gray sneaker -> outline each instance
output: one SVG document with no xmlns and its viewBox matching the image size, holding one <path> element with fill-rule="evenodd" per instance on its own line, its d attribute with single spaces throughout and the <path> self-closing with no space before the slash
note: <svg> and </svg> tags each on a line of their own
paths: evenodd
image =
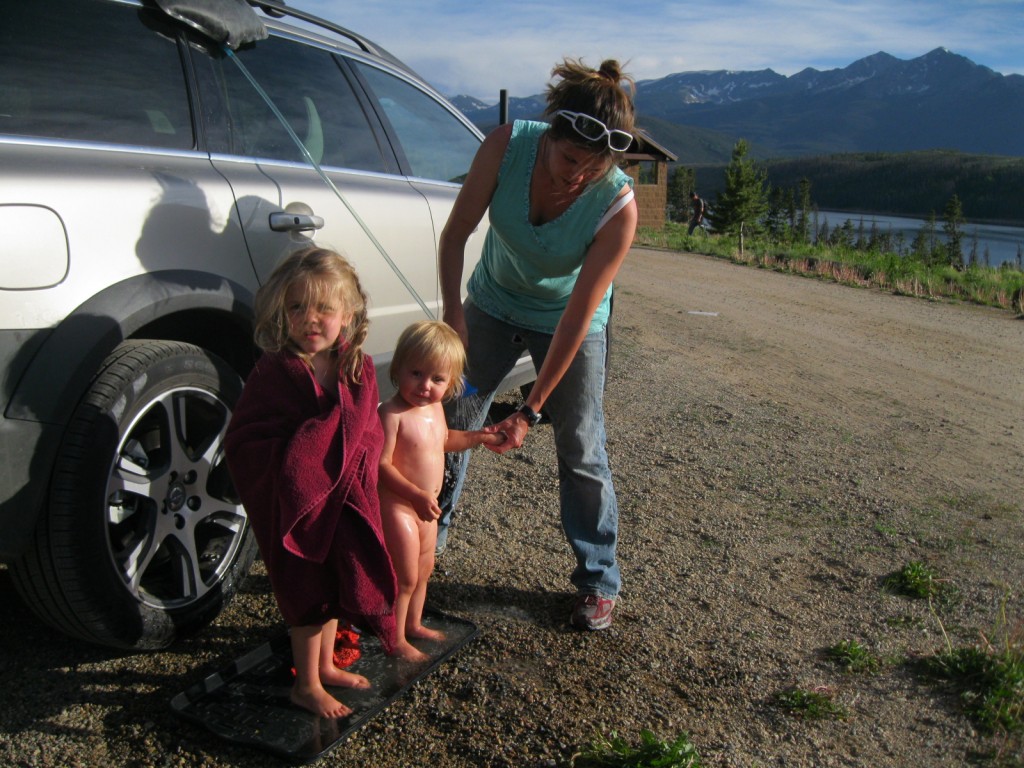
<svg viewBox="0 0 1024 768">
<path fill-rule="evenodd" d="M 612 624 L 612 614 L 615 604 L 614 599 L 592 594 L 586 594 L 577 596 L 571 618 L 571 625 L 577 629 L 592 631 L 607 629 Z"/>
</svg>

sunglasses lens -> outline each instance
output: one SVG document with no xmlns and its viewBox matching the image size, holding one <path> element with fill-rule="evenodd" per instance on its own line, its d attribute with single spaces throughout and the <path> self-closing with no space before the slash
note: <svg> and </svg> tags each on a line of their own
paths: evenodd
<svg viewBox="0 0 1024 768">
<path fill-rule="evenodd" d="M 578 114 L 573 123 L 575 128 L 579 134 L 590 140 L 595 141 L 603 138 L 605 131 L 605 127 L 603 123 L 585 114 Z"/>
<path fill-rule="evenodd" d="M 612 150 L 621 152 L 627 150 L 631 144 L 633 139 L 632 135 L 622 131 L 615 130 L 610 132 L 609 139 L 609 145 Z"/>
</svg>

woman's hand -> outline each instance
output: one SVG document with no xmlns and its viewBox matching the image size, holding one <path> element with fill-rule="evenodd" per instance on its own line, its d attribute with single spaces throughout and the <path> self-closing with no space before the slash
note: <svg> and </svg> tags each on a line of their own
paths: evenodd
<svg viewBox="0 0 1024 768">
<path fill-rule="evenodd" d="M 498 424 L 485 427 L 482 431 L 489 433 L 503 433 L 506 438 L 500 443 L 496 444 L 484 443 L 488 449 L 499 454 L 503 454 L 510 450 L 520 447 L 523 443 L 529 428 L 525 418 L 517 411 Z"/>
</svg>

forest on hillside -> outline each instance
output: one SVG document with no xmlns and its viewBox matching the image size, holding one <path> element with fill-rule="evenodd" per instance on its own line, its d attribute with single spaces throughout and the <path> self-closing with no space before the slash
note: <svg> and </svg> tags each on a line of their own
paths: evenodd
<svg viewBox="0 0 1024 768">
<path fill-rule="evenodd" d="M 944 207 L 954 194 L 961 200 L 964 216 L 971 221 L 1024 226 L 1024 158 L 968 154 L 951 151 L 921 151 L 910 153 L 857 153 L 773 160 L 760 163 L 773 189 L 798 189 L 801 179 L 810 180 L 812 204 L 823 210 L 858 211 L 926 218 L 932 213 L 941 216 Z M 694 165 L 697 189 L 710 201 L 724 188 L 725 165 Z"/>
</svg>

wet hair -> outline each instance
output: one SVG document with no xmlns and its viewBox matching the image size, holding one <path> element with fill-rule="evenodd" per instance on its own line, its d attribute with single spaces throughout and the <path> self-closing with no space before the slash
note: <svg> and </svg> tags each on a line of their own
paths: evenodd
<svg viewBox="0 0 1024 768">
<path fill-rule="evenodd" d="M 344 257 L 333 250 L 312 246 L 293 253 L 277 266 L 267 281 L 256 293 L 254 339 L 257 346 L 268 352 L 291 351 L 311 365 L 309 356 L 297 348 L 290 339 L 285 295 L 293 285 L 301 285 L 310 304 L 328 304 L 337 306 L 346 314 L 351 314 L 351 319 L 341 331 L 338 347 L 332 353 L 337 356 L 339 372 L 345 382 L 360 383 L 365 358 L 362 349 L 369 327 L 367 305 L 368 301 L 353 267 Z"/>
<path fill-rule="evenodd" d="M 431 320 L 424 320 L 412 324 L 403 331 L 399 338 L 389 370 L 390 381 L 397 386 L 400 373 L 408 367 L 418 365 L 435 366 L 448 372 L 449 386 L 444 399 L 449 400 L 461 395 L 465 388 L 463 374 L 466 367 L 466 355 L 465 348 L 460 337 L 451 326 L 441 321 Z"/>
<path fill-rule="evenodd" d="M 566 58 L 552 69 L 551 76 L 559 80 L 547 86 L 547 105 L 544 113 L 551 124 L 548 132 L 552 139 L 565 140 L 598 154 L 608 155 L 612 153 L 605 138 L 595 142 L 587 141 L 574 130 L 568 120 L 555 117 L 558 110 L 566 110 L 583 113 L 601 121 L 610 129 L 634 133 L 635 109 L 633 101 L 634 81 L 632 77 L 623 73 L 619 61 L 612 59 L 605 60 L 597 70 L 588 67 L 579 59 Z"/>
</svg>

